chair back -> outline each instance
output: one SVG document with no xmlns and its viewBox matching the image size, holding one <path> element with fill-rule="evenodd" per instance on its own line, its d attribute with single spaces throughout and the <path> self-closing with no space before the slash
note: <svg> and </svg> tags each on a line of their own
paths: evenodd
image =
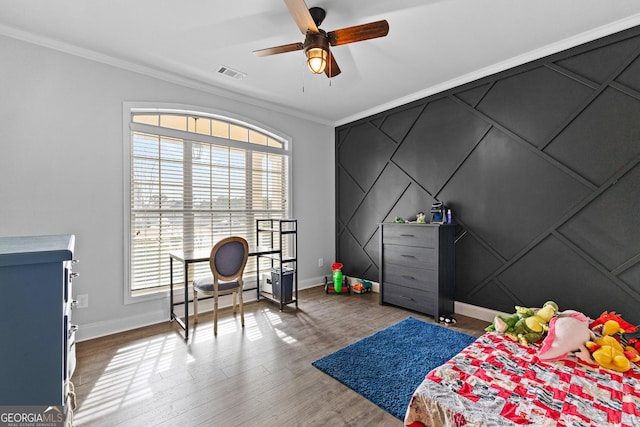
<svg viewBox="0 0 640 427">
<path fill-rule="evenodd" d="M 237 236 L 232 236 L 221 240 L 213 247 L 210 256 L 210 267 L 213 275 L 222 281 L 229 281 L 241 279 L 248 257 L 248 243 L 244 238 Z"/>
</svg>

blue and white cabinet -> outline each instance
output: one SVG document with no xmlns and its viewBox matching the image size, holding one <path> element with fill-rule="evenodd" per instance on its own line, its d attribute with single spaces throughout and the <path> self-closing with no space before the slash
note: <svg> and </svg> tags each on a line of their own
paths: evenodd
<svg viewBox="0 0 640 427">
<path fill-rule="evenodd" d="M 75 332 L 77 328 L 72 322 L 72 279 L 78 274 L 73 272 L 75 236 L 71 235 L 52 235 L 50 236 L 0 237 L 0 292 L 2 296 L 2 320 L 0 324 L 0 335 L 4 341 L 0 349 L 0 406 L 56 406 L 67 414 L 70 400 L 70 381 L 75 365 Z"/>
</svg>

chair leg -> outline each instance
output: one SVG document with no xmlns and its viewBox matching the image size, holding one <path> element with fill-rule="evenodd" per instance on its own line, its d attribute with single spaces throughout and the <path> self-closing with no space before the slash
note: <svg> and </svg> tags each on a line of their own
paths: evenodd
<svg viewBox="0 0 640 427">
<path fill-rule="evenodd" d="M 241 324 L 244 329 L 245 324 L 244 317 L 243 298 L 243 294 L 242 289 L 239 289 L 238 292 L 239 302 L 241 318 Z"/>
<path fill-rule="evenodd" d="M 233 313 L 236 314 L 236 304 L 237 306 L 236 299 L 237 291 L 234 291 L 232 295 L 232 301 Z"/>
<path fill-rule="evenodd" d="M 194 286 L 193 290 L 193 294 L 194 316 L 194 323 L 198 323 L 198 301 L 196 288 Z"/>
<path fill-rule="evenodd" d="M 218 307 L 218 298 L 217 294 L 215 295 L 214 296 L 214 336 L 217 336 Z"/>
</svg>

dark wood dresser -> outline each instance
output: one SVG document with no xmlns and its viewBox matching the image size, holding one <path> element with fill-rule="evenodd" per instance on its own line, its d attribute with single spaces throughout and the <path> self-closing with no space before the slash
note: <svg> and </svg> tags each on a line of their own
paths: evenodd
<svg viewBox="0 0 640 427">
<path fill-rule="evenodd" d="M 434 316 L 437 322 L 441 316 L 448 316 L 454 313 L 455 272 L 454 225 L 382 223 L 380 229 L 380 304 L 391 304 Z"/>
</svg>

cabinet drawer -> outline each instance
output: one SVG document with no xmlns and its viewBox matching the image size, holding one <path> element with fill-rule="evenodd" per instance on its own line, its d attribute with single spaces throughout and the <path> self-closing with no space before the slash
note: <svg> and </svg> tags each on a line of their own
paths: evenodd
<svg viewBox="0 0 640 427">
<path fill-rule="evenodd" d="M 435 292 L 437 288 L 437 278 L 434 270 L 428 270 L 391 264 L 385 262 L 383 270 L 383 283 L 392 283 L 401 285 L 419 290 L 431 291 Z"/>
<path fill-rule="evenodd" d="M 431 292 L 418 290 L 393 284 L 386 284 L 385 282 L 383 289 L 383 303 L 387 303 L 399 306 L 420 312 L 433 315 L 435 312 L 435 306 L 436 296 Z"/>
<path fill-rule="evenodd" d="M 383 244 L 394 244 L 421 247 L 433 248 L 437 247 L 437 235 L 439 230 L 437 226 L 421 225 L 393 224 L 383 224 Z"/>
<path fill-rule="evenodd" d="M 436 251 L 432 248 L 427 248 L 401 245 L 385 244 L 383 248 L 384 252 L 384 258 L 385 262 L 411 267 L 431 269 L 435 269 Z"/>
</svg>

